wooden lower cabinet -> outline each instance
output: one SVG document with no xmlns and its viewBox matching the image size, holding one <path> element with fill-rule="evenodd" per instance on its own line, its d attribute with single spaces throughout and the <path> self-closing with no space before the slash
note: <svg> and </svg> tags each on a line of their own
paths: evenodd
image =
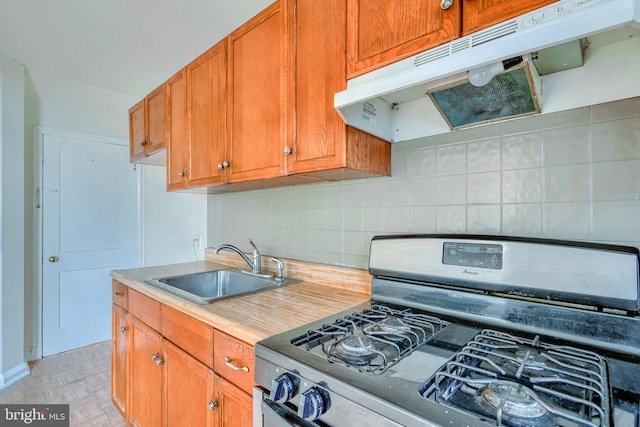
<svg viewBox="0 0 640 427">
<path fill-rule="evenodd" d="M 219 410 L 219 417 L 220 427 L 250 427 L 252 424 L 252 396 L 244 392 L 239 388 L 216 374 L 217 396 L 217 403 Z"/>
<path fill-rule="evenodd" d="M 126 288 L 121 282 L 113 281 L 114 301 L 112 308 L 113 351 L 112 356 L 112 401 L 131 426 L 140 427 L 192 427 L 249 427 L 252 423 L 252 397 L 250 393 L 253 383 L 253 347 L 248 345 L 197 320 L 140 293 Z M 228 363 L 248 365 L 249 373 L 242 371 L 238 374 L 222 362 L 214 362 L 214 336 L 220 339 L 219 353 L 230 359 Z M 214 373 L 214 364 L 224 367 L 223 372 Z M 204 347 L 209 348 L 210 357 L 204 353 Z M 124 303 L 122 297 L 114 298 L 125 293 Z M 185 329 L 181 334 L 180 325 Z M 228 374 L 231 378 L 222 378 Z"/>
<path fill-rule="evenodd" d="M 153 427 L 162 425 L 162 338 L 160 334 L 135 317 L 130 316 L 130 364 L 129 387 L 130 425 L 138 427 Z"/>
<path fill-rule="evenodd" d="M 165 426 L 192 426 L 213 427 L 218 425 L 216 420 L 219 409 L 215 399 L 215 383 L 213 370 L 200 362 L 170 342 L 165 340 L 163 345 L 164 373 L 164 416 Z"/>
<path fill-rule="evenodd" d="M 113 303 L 112 316 L 112 400 L 114 404 L 126 418 L 128 414 L 127 385 L 128 351 L 130 330 L 127 312 L 122 308 Z"/>
</svg>

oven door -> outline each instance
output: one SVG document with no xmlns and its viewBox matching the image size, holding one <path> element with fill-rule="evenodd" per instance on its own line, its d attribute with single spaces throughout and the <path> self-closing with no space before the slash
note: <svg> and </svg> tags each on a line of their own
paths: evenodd
<svg viewBox="0 0 640 427">
<path fill-rule="evenodd" d="M 299 417 L 296 412 L 285 406 L 269 399 L 267 394 L 261 389 L 255 386 L 254 391 L 254 423 L 253 427 L 316 427 L 317 425 Z"/>
</svg>

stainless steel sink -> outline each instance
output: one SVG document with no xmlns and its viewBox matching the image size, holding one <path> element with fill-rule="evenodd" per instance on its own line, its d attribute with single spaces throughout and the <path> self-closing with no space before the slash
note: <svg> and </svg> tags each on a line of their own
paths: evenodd
<svg viewBox="0 0 640 427">
<path fill-rule="evenodd" d="M 185 275 L 157 278 L 145 281 L 146 283 L 164 290 L 183 298 L 199 304 L 207 304 L 220 299 L 262 291 L 288 285 L 300 281 L 294 279 L 286 278 L 282 281 L 276 281 L 274 277 L 270 275 L 257 274 L 236 268 L 203 272 Z"/>
</svg>

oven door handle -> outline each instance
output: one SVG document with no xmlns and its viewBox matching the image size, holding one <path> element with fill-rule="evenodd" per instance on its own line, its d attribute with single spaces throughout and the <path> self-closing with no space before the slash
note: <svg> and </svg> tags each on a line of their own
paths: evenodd
<svg viewBox="0 0 640 427">
<path fill-rule="evenodd" d="M 301 418 L 292 410 L 285 406 L 272 401 L 264 397 L 261 403 L 261 410 L 263 418 L 263 427 L 314 427 L 315 425 Z"/>
</svg>

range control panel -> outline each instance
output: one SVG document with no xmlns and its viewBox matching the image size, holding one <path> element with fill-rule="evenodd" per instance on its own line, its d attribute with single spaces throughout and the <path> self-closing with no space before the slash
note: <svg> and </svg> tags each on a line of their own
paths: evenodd
<svg viewBox="0 0 640 427">
<path fill-rule="evenodd" d="M 498 244 L 463 243 L 457 242 L 444 242 L 443 249 L 443 264 L 480 268 L 495 269 L 501 269 L 503 257 L 503 246 Z"/>
</svg>

